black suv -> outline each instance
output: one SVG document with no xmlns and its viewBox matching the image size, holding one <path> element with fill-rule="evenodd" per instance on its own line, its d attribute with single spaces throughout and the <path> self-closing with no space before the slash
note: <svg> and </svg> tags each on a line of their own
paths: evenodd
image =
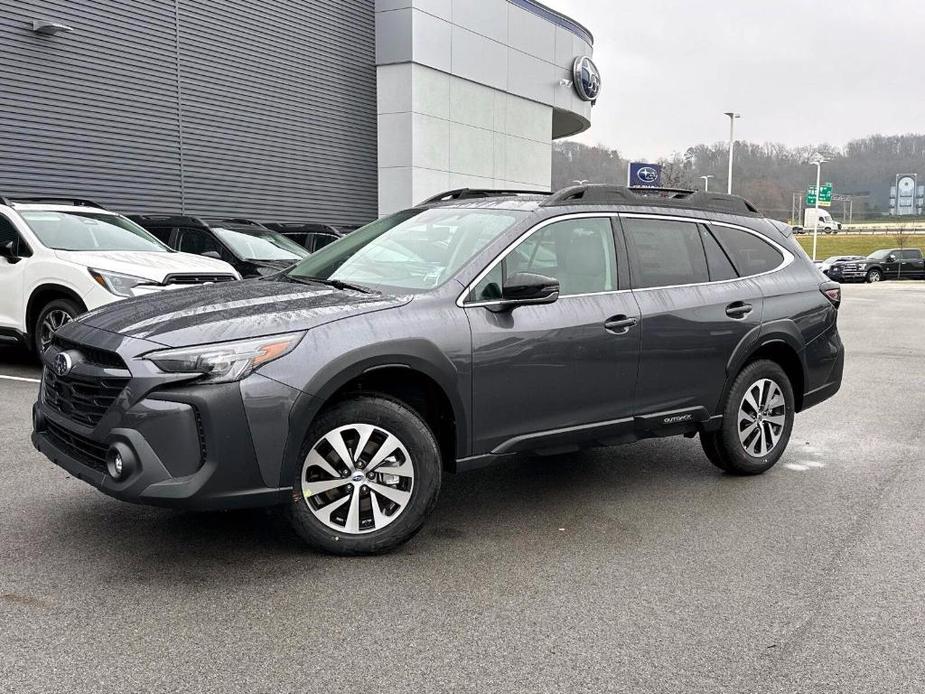
<svg viewBox="0 0 925 694">
<path fill-rule="evenodd" d="M 659 436 L 699 434 L 708 459 L 730 474 L 760 474 L 778 462 L 788 443 L 795 414 L 832 396 L 840 388 L 844 355 L 836 324 L 841 289 L 821 276 L 784 225 L 766 219 L 742 198 L 712 193 L 580 186 L 545 195 L 459 193 L 446 202 L 427 203 L 381 219 L 318 251 L 291 270 L 269 278 L 128 300 L 84 315 L 61 329 L 44 355 L 44 379 L 34 411 L 34 445 L 55 463 L 111 496 L 128 501 L 199 509 L 282 505 L 299 534 L 313 546 L 344 554 L 385 551 L 413 536 L 434 506 L 443 474 L 498 462 L 520 453 L 559 453 Z"/>
<path fill-rule="evenodd" d="M 925 279 L 925 262 L 922 251 L 916 248 L 908 249 L 883 249 L 875 251 L 865 258 L 855 259 L 832 263 L 827 269 L 826 275 L 836 281 L 844 282 L 859 281 L 871 283 L 894 279 Z"/>
<path fill-rule="evenodd" d="M 205 220 L 197 217 L 178 215 L 132 215 L 128 217 L 170 247 L 179 251 L 224 260 L 233 266 L 244 279 L 269 275 L 291 267 L 309 254 L 304 248 L 279 233 L 251 220 L 235 218 L 231 219 Z"/>
</svg>

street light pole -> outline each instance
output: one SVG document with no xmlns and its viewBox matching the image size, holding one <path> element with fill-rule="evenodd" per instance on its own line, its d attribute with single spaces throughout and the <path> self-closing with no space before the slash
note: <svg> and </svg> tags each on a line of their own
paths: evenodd
<svg viewBox="0 0 925 694">
<path fill-rule="evenodd" d="M 728 161 L 727 193 L 732 194 L 732 189 L 733 164 L 734 144 L 734 120 L 740 118 L 741 114 L 733 112 L 723 112 L 730 120 L 729 152 Z"/>
<path fill-rule="evenodd" d="M 704 191 L 707 192 L 709 191 L 709 179 L 714 177 L 715 176 L 711 174 L 709 175 L 704 175 L 700 176 L 704 181 Z"/>
<path fill-rule="evenodd" d="M 817 258 L 817 246 L 820 202 L 821 166 L 826 160 L 818 153 L 811 163 L 817 167 L 815 192 L 816 190 L 815 201 L 814 230 L 813 231 L 813 248 L 812 259 L 814 262 Z"/>
</svg>

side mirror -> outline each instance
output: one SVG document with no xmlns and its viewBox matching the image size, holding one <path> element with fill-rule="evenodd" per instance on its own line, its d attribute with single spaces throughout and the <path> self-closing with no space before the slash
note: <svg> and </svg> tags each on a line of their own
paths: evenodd
<svg viewBox="0 0 925 694">
<path fill-rule="evenodd" d="M 15 252 L 15 243 L 12 239 L 1 244 L 0 245 L 0 257 L 6 258 L 11 264 L 18 262 L 19 258 Z"/>
<path fill-rule="evenodd" d="M 895 262 L 896 260 L 896 256 L 894 255 L 889 255 L 887 259 L 888 262 Z"/>
<path fill-rule="evenodd" d="M 212 250 L 201 252 L 200 256 L 218 260 L 222 260 L 220 253 L 216 251 Z"/>
<path fill-rule="evenodd" d="M 557 279 L 542 275 L 530 273 L 517 273 L 507 278 L 502 291 L 500 310 L 508 310 L 520 305 L 550 304 L 558 300 L 560 287 Z"/>
</svg>

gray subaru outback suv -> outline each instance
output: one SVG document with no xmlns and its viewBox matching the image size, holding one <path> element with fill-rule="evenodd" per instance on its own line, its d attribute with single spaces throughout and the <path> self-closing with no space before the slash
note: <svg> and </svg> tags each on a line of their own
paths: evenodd
<svg viewBox="0 0 925 694">
<path fill-rule="evenodd" d="M 283 507 L 297 532 L 313 547 L 344 554 L 383 552 L 413 537 L 436 502 L 442 475 L 507 460 L 516 454 L 562 452 L 670 435 L 699 435 L 707 457 L 727 474 L 762 474 L 777 462 L 788 444 L 795 414 L 837 393 L 845 359 L 836 324 L 841 291 L 811 264 L 785 226 L 767 219 L 740 197 L 700 192 L 579 186 L 548 194 L 462 190 L 448 193 L 359 229 L 276 276 L 125 301 L 87 314 L 61 329 L 43 355 L 43 382 L 34 411 L 34 445 L 53 462 L 107 494 L 131 502 L 198 509 L 277 505 Z"/>
</svg>

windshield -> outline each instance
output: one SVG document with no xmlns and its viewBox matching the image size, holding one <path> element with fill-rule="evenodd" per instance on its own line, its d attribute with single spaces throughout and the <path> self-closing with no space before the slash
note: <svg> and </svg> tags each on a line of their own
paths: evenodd
<svg viewBox="0 0 925 694">
<path fill-rule="evenodd" d="M 886 250 L 880 250 L 872 252 L 868 257 L 869 258 L 877 260 L 883 260 L 887 258 L 893 251 L 888 249 Z"/>
<path fill-rule="evenodd" d="M 444 208 L 424 210 L 407 210 L 374 222 L 323 248 L 286 273 L 291 278 L 336 280 L 349 283 L 379 285 L 409 289 L 431 289 L 447 281 L 470 259 L 525 215 L 523 211 Z"/>
<path fill-rule="evenodd" d="M 213 232 L 237 255 L 245 260 L 266 261 L 288 261 L 294 263 L 309 255 L 305 249 L 279 233 L 268 229 L 257 228 L 244 230 L 216 227 Z"/>
<path fill-rule="evenodd" d="M 81 251 L 129 251 L 170 252 L 170 249 L 141 227 L 126 218 L 109 213 L 20 210 L 20 214 L 44 246 L 56 250 Z"/>
</svg>

